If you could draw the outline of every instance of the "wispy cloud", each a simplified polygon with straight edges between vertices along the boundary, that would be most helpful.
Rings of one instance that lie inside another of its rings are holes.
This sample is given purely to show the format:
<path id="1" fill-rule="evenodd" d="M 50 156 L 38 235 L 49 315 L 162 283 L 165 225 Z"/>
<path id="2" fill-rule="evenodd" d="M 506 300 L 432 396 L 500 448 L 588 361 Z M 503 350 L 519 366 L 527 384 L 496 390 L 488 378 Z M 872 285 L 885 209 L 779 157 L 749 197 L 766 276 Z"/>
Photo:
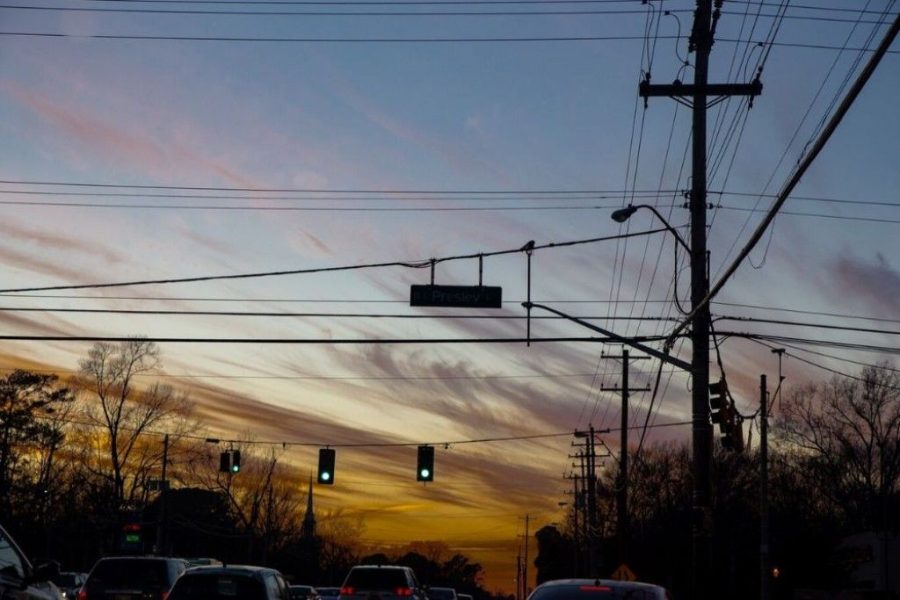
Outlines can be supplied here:
<path id="1" fill-rule="evenodd" d="M 2 82 L 0 90 L 31 111 L 42 120 L 55 129 L 61 136 L 54 139 L 65 140 L 67 156 L 72 163 L 80 164 L 82 152 L 88 151 L 120 166 L 147 171 L 170 180 L 173 173 L 196 175 L 196 170 L 205 171 L 236 186 L 254 187 L 254 183 L 231 165 L 204 155 L 189 146 L 197 140 L 185 139 L 183 131 L 168 131 L 164 128 L 155 138 L 147 133 L 140 124 L 117 122 L 114 116 L 78 106 L 75 102 L 60 103 L 37 91 L 9 82 Z"/>
<path id="2" fill-rule="evenodd" d="M 834 277 L 830 293 L 860 300 L 879 317 L 896 317 L 900 312 L 900 272 L 890 264 L 883 254 L 877 253 L 872 261 L 845 255 L 838 257 L 834 263 Z"/>

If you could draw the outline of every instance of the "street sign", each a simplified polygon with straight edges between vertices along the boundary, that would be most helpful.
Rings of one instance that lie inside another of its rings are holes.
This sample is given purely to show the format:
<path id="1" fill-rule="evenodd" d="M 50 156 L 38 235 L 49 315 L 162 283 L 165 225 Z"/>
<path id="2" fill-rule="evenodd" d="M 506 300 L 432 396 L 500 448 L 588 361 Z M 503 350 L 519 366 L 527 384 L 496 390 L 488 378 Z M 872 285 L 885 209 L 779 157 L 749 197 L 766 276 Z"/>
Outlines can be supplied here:
<path id="1" fill-rule="evenodd" d="M 459 286 L 437 285 L 412 285 L 410 293 L 410 306 L 438 307 L 491 308 L 501 308 L 502 300 L 502 288 L 498 286 Z"/>
<path id="2" fill-rule="evenodd" d="M 614 570 L 610 578 L 614 580 L 625 581 L 636 581 L 637 577 L 633 571 L 624 563 L 622 563 Z"/>

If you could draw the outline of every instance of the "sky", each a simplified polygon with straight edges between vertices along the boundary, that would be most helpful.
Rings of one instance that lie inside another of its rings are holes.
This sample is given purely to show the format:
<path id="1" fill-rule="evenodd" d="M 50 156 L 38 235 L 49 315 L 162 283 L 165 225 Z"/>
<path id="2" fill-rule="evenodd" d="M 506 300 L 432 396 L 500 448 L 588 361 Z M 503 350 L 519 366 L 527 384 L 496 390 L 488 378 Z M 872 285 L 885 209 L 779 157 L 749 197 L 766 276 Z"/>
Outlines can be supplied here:
<path id="1" fill-rule="evenodd" d="M 388 547 L 437 538 L 485 565 L 488 588 L 512 591 L 526 514 L 533 530 L 564 518 L 573 430 L 616 428 L 621 417 L 620 395 L 600 388 L 621 386 L 621 346 L 585 340 L 594 332 L 535 308 L 529 327 L 521 303 L 528 298 L 622 335 L 665 336 L 679 318 L 674 293 L 687 305 L 690 273 L 669 232 L 648 209 L 622 224 L 610 220 L 612 210 L 630 204 L 652 204 L 684 237 L 688 236 L 684 191 L 690 187 L 690 110 L 669 98 L 638 99 L 637 82 L 692 81 L 694 55 L 686 50 L 694 3 L 687 0 L 561 2 L 240 2 L 33 0 L 0 9 L 0 312 L 4 336 L 0 367 L 39 366 L 64 374 L 74 371 L 92 342 L 11 337 L 149 337 L 181 340 L 159 342 L 163 366 L 152 378 L 187 390 L 209 435 L 273 442 L 302 474 L 314 469 L 317 446 L 337 446 L 336 484 L 316 490 L 317 506 L 365 516 L 364 542 Z M 760 373 L 775 381 L 779 367 L 770 347 L 784 347 L 786 387 L 885 362 L 896 369 L 900 323 L 900 118 L 900 49 L 895 43 L 762 240 L 713 302 L 723 364 L 741 411 L 755 410 Z M 749 109 L 745 98 L 724 99 L 709 110 L 708 161 L 710 271 L 713 283 L 736 256 L 899 12 L 893 0 L 819 0 L 791 3 L 725 1 L 710 61 L 710 81 L 747 83 L 758 74 L 764 88 Z M 502 309 L 410 308 L 409 286 L 437 284 L 502 286 Z M 660 426 L 689 419 L 690 379 L 666 366 L 649 422 Z M 41 288 L 310 270 L 314 272 L 176 283 L 50 290 Z M 437 446 L 435 483 L 424 486 L 414 481 L 415 448 L 421 442 Z M 630 385 L 653 386 L 659 362 L 634 360 Z M 689 439 L 689 426 L 649 428 L 646 443 Z M 652 394 L 634 393 L 628 423 L 643 425 Z M 748 332 L 791 339 L 747 341 L 728 332 Z M 603 441 L 618 453 L 618 433 L 610 432 Z M 689 361 L 690 344 L 675 344 L 678 356 Z M 76 311 L 149 311 L 153 314 Z"/>

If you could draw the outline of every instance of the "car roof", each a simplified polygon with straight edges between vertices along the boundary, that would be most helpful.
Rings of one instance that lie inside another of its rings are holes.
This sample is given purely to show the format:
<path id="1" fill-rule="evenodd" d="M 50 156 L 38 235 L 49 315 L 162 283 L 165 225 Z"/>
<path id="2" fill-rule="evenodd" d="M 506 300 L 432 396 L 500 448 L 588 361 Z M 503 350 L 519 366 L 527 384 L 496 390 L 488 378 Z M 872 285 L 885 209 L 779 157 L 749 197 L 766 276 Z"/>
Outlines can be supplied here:
<path id="1" fill-rule="evenodd" d="M 539 588 L 571 586 L 575 585 L 580 586 L 586 585 L 597 586 L 607 586 L 623 588 L 640 589 L 663 589 L 662 586 L 650 583 L 642 582 L 632 582 L 619 580 L 601 579 L 590 579 L 582 578 L 580 579 L 564 579 L 548 581 L 541 584 L 535 589 L 535 591 Z"/>
<path id="2" fill-rule="evenodd" d="M 441 590 L 454 591 L 455 593 L 455 588 L 447 587 L 441 587 L 433 586 L 429 589 L 436 590 Z"/>
<path id="3" fill-rule="evenodd" d="M 410 567 L 399 565 L 391 565 L 373 564 L 371 565 L 358 565 L 354 566 L 351 570 L 369 569 L 386 569 L 409 570 Z"/>
<path id="4" fill-rule="evenodd" d="M 186 572 L 193 573 L 232 573 L 236 572 L 255 573 L 280 573 L 276 569 L 254 565 L 200 565 L 189 568 Z"/>

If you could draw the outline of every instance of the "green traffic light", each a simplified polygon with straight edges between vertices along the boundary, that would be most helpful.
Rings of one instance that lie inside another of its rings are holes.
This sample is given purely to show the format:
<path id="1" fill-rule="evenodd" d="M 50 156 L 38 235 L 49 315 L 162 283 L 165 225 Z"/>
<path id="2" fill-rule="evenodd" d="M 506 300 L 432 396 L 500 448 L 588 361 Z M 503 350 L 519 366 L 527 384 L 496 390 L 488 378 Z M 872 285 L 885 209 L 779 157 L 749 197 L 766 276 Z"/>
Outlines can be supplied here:
<path id="1" fill-rule="evenodd" d="M 238 465 L 232 465 L 231 469 L 232 473 L 238 473 L 240 470 L 240 466 Z"/>
<path id="2" fill-rule="evenodd" d="M 430 477 L 430 473 L 429 469 L 425 468 L 421 469 L 420 474 L 422 479 L 427 479 Z"/>
<path id="3" fill-rule="evenodd" d="M 330 472 L 325 471 L 323 473 L 322 471 L 320 478 L 324 481 L 329 481 L 331 478 Z"/>

